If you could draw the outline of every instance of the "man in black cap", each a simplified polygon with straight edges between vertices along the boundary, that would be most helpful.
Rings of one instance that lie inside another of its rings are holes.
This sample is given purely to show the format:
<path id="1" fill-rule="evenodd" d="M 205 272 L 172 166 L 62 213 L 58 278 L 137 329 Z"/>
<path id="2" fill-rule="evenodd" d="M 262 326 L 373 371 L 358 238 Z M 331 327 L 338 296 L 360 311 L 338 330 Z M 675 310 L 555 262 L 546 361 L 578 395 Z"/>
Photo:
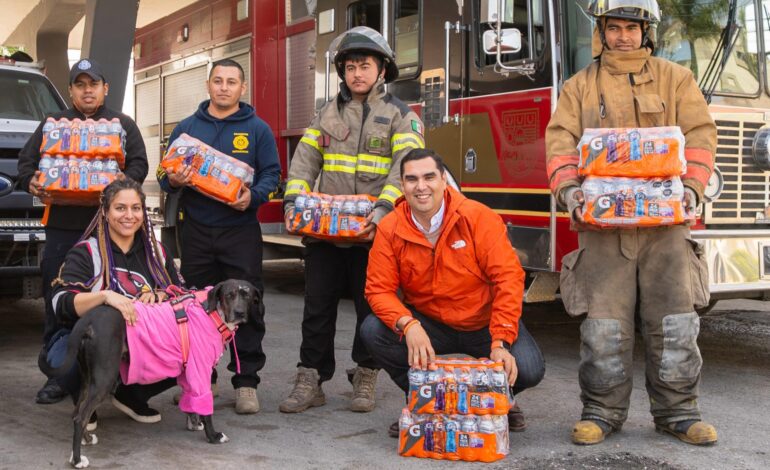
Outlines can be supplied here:
<path id="1" fill-rule="evenodd" d="M 47 116 L 56 119 L 119 119 L 126 134 L 125 147 L 125 167 L 119 177 L 129 177 L 142 184 L 148 172 L 148 164 L 145 146 L 137 125 L 129 116 L 104 107 L 104 101 L 110 87 L 100 67 L 94 60 L 81 59 L 70 69 L 68 89 L 72 103 L 72 108 Z M 46 242 L 40 262 L 45 310 L 44 347 L 54 343 L 59 328 L 50 300 L 51 283 L 56 276 L 67 252 L 78 240 L 97 211 L 97 206 L 52 205 L 46 206 L 44 217 Z M 43 137 L 42 128 L 47 118 L 40 123 L 19 154 L 18 163 L 18 185 L 34 196 L 46 195 L 38 180 L 41 144 Z M 36 401 L 41 404 L 57 403 L 66 396 L 54 379 L 49 379 L 37 394 Z"/>

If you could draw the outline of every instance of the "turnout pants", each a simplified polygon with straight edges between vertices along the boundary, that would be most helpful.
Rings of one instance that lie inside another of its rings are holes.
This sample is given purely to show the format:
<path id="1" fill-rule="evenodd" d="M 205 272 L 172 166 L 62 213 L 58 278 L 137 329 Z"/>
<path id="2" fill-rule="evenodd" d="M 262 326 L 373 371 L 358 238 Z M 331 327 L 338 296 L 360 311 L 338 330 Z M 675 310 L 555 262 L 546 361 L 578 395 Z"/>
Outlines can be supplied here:
<path id="1" fill-rule="evenodd" d="M 361 329 L 361 334 L 368 349 L 399 387 L 405 392 L 409 390 L 408 375 L 408 348 L 405 340 L 384 324 L 379 318 L 372 314 L 364 322 Z M 418 319 L 428 335 L 436 354 L 466 354 L 477 358 L 489 356 L 492 340 L 488 328 L 472 331 L 459 331 L 431 319 L 412 309 L 413 316 Z M 516 360 L 518 371 L 516 382 L 511 386 L 514 395 L 528 388 L 536 386 L 543 378 L 545 371 L 544 358 L 537 344 L 520 319 L 518 325 L 519 331 L 517 340 L 513 344 L 510 351 Z"/>
<path id="2" fill-rule="evenodd" d="M 635 313 L 638 307 L 641 334 L 645 344 L 646 388 L 649 396 L 651 412 L 656 423 L 664 425 L 680 421 L 700 418 L 697 400 L 702 360 L 697 344 L 699 318 L 694 309 L 708 304 L 708 275 L 701 246 L 691 239 L 689 230 L 685 225 L 597 232 L 587 231 L 579 233 L 579 249 L 564 257 L 561 278 L 562 297 L 569 313 L 574 316 L 588 313 L 580 328 L 581 338 L 579 380 L 583 405 L 582 418 L 602 420 L 619 429 L 626 419 L 632 385 L 632 364 L 635 333 Z"/>
<path id="3" fill-rule="evenodd" d="M 332 378 L 335 370 L 334 339 L 336 331 L 337 309 L 340 298 L 347 293 L 352 296 L 357 317 L 352 350 L 352 359 L 358 366 L 375 369 L 379 367 L 362 342 L 360 335 L 361 323 L 372 312 L 364 295 L 368 257 L 368 246 L 355 246 L 344 248 L 325 242 L 312 242 L 307 245 L 305 261 L 305 302 L 302 326 L 302 339 L 299 366 L 315 369 L 319 372 L 321 382 Z"/>
<path id="4" fill-rule="evenodd" d="M 260 292 L 264 292 L 262 277 L 262 238 L 259 224 L 230 227 L 208 227 L 187 218 L 182 225 L 181 248 L 181 273 L 188 287 L 202 288 L 216 284 L 227 279 L 241 279 L 252 283 Z M 250 315 L 247 322 L 239 326 L 234 341 L 240 363 L 241 373 L 235 373 L 231 381 L 234 388 L 245 387 L 256 388 L 260 381 L 258 371 L 264 367 L 266 359 L 262 346 L 262 342 L 265 332 L 264 316 L 256 307 Z M 231 372 L 236 372 L 235 352 L 232 343 L 229 348 L 231 360 L 227 367 Z M 212 376 L 212 381 L 216 381 L 216 370 Z"/>

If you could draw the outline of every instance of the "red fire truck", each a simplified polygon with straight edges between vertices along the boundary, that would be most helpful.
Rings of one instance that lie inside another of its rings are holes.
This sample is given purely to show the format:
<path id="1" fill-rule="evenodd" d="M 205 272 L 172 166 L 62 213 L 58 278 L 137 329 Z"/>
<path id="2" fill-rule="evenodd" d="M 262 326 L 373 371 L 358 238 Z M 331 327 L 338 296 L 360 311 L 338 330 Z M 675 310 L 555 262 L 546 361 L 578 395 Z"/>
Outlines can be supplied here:
<path id="1" fill-rule="evenodd" d="M 134 50 L 136 117 L 155 165 L 171 129 L 206 97 L 204 82 L 212 61 L 229 56 L 243 65 L 250 81 L 246 98 L 274 131 L 285 173 L 294 148 L 317 108 L 337 93 L 338 81 L 326 52 L 333 38 L 350 27 L 365 25 L 383 32 L 395 50 L 401 76 L 388 90 L 415 108 L 425 123 L 426 145 L 440 152 L 464 194 L 491 207 L 506 221 L 510 239 L 531 274 L 526 301 L 552 299 L 556 291 L 561 257 L 578 245 L 565 213 L 559 211 L 549 191 L 545 168 L 544 131 L 556 103 L 562 82 L 591 61 L 592 20 L 583 11 L 582 2 L 537 0 L 202 0 L 137 31 Z M 716 171 L 693 236 L 705 244 L 709 263 L 713 298 L 735 297 L 762 298 L 770 291 L 770 92 L 766 63 L 770 47 L 770 18 L 767 1 L 695 0 L 688 2 L 660 0 L 663 19 L 657 29 L 657 54 L 691 69 L 709 99 L 719 135 Z M 281 243 L 280 201 L 271 202 L 259 212 L 268 243 Z M 174 225 L 177 213 L 166 200 L 166 227 Z M 156 185 L 147 189 L 161 199 Z"/>

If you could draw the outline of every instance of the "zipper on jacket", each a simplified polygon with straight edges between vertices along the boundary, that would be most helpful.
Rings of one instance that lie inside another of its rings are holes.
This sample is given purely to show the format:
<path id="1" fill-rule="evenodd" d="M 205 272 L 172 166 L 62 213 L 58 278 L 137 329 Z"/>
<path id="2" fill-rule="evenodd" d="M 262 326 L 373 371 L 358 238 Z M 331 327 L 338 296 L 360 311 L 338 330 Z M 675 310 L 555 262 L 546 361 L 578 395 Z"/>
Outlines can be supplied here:
<path id="1" fill-rule="evenodd" d="M 362 104 L 362 120 L 359 135 L 358 146 L 357 150 L 360 154 L 361 150 L 361 139 L 362 141 L 364 127 L 370 110 L 368 103 L 365 100 Z M 357 182 L 358 178 L 355 178 L 354 185 L 355 191 L 358 195 Z M 358 162 L 358 155 L 356 155 L 356 167 Z M 357 173 L 357 167 L 356 169 L 356 175 Z"/>

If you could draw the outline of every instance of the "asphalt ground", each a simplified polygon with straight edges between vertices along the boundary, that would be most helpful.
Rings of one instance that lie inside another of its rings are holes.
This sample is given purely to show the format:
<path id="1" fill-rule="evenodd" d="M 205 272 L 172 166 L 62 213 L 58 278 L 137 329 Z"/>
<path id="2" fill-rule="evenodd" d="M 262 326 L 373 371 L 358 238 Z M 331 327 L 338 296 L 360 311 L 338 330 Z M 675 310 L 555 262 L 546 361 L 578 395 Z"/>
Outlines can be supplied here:
<path id="1" fill-rule="evenodd" d="M 185 416 L 172 404 L 172 390 L 153 399 L 150 404 L 162 412 L 163 421 L 150 425 L 133 422 L 107 402 L 99 406 L 98 446 L 83 448 L 93 468 L 167 469 L 184 468 L 240 469 L 245 468 L 319 468 L 323 469 L 406 468 L 626 469 L 631 468 L 693 469 L 770 469 L 770 306 L 763 301 L 720 301 L 712 316 L 704 317 L 699 342 L 704 361 L 700 403 L 704 418 L 716 425 L 721 439 L 717 445 L 704 448 L 690 446 L 655 432 L 649 412 L 644 382 L 641 340 L 637 341 L 633 391 L 629 418 L 622 431 L 596 446 L 578 447 L 569 442 L 569 433 L 580 412 L 577 370 L 579 359 L 579 320 L 568 317 L 557 303 L 525 307 L 525 322 L 545 354 L 547 371 L 543 383 L 517 397 L 530 425 L 525 432 L 511 435 L 510 456 L 494 464 L 435 461 L 398 457 L 395 440 L 387 437 L 387 427 L 398 418 L 404 396 L 383 372 L 379 375 L 376 410 L 362 415 L 347 410 L 351 389 L 343 370 L 352 366 L 350 351 L 355 323 L 352 301 L 341 301 L 336 342 L 338 367 L 336 376 L 324 385 L 328 404 L 294 415 L 278 413 L 279 402 L 290 392 L 298 358 L 303 300 L 302 265 L 298 262 L 267 262 L 265 268 L 267 333 L 263 344 L 268 357 L 258 392 L 262 410 L 256 415 L 243 416 L 233 413 L 234 397 L 223 362 L 219 364 L 221 396 L 216 399 L 214 420 L 218 430 L 230 436 L 230 443 L 210 446 L 201 434 L 184 430 Z M 44 379 L 36 366 L 43 317 L 41 300 L 0 303 L 0 362 L 3 372 L 0 382 L 0 469 L 68 468 L 72 432 L 70 400 L 53 405 L 35 405 L 34 396 Z"/>

